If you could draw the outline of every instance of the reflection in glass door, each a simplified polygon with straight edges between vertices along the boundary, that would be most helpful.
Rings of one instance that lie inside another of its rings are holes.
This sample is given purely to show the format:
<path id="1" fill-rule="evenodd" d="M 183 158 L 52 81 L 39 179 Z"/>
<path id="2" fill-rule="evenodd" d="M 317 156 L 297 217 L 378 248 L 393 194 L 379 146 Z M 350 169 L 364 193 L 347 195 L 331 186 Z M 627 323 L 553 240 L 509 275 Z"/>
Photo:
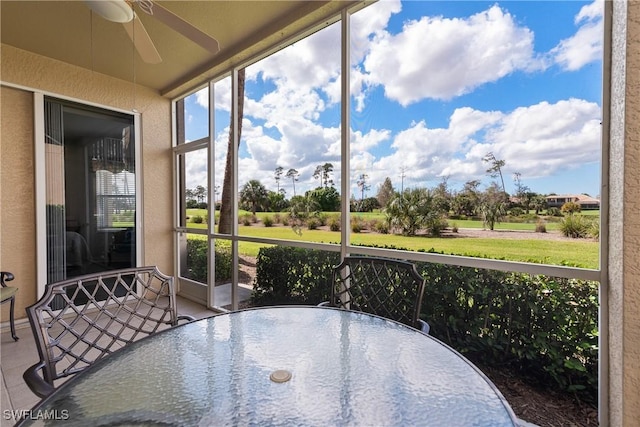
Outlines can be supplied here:
<path id="1" fill-rule="evenodd" d="M 96 272 L 136 266 L 136 173 L 134 127 L 133 116 L 53 99 L 45 98 L 44 113 L 45 147 L 47 283 Z"/>

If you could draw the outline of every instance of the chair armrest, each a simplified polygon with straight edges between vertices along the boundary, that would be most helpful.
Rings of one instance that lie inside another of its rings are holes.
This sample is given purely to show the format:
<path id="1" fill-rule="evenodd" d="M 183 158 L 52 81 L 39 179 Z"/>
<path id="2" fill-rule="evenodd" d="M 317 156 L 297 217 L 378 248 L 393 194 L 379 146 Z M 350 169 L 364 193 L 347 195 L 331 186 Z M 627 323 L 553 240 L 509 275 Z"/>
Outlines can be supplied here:
<path id="1" fill-rule="evenodd" d="M 420 319 L 418 319 L 418 322 L 420 327 L 419 329 L 426 334 L 429 334 L 430 329 L 430 325 L 426 322 Z"/>
<path id="2" fill-rule="evenodd" d="M 14 276 L 11 272 L 1 271 L 0 272 L 0 283 L 2 286 L 6 286 L 5 284 L 5 280 L 6 282 L 14 280 Z"/>
<path id="3" fill-rule="evenodd" d="M 187 315 L 180 315 L 178 316 L 177 317 L 177 322 L 179 322 L 182 320 L 184 320 L 188 322 L 191 322 L 196 320 L 193 316 Z"/>
<path id="4" fill-rule="evenodd" d="M 329 301 L 325 301 L 320 303 L 316 306 L 323 306 L 330 307 L 331 305 Z"/>
<path id="5" fill-rule="evenodd" d="M 31 390 L 36 395 L 41 398 L 45 398 L 51 394 L 55 389 L 54 387 L 45 381 L 37 372 L 44 367 L 44 363 L 42 361 L 28 368 L 23 374 L 23 378 Z"/>

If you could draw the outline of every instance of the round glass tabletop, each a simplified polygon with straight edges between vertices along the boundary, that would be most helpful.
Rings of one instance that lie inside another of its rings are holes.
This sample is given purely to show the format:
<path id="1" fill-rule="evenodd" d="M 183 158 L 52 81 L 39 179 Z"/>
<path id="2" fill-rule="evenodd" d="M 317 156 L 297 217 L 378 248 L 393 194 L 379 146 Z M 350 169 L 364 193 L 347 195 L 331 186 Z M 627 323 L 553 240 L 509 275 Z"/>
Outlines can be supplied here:
<path id="1" fill-rule="evenodd" d="M 102 360 L 65 384 L 32 411 L 31 418 L 51 418 L 28 421 L 43 425 L 165 425 L 194 426 L 230 425 L 383 426 L 513 426 L 515 417 L 503 397 L 486 377 L 459 354 L 435 339 L 407 326 L 371 315 L 322 307 L 273 307 L 234 312 L 205 319 L 171 329 L 137 342 Z"/>

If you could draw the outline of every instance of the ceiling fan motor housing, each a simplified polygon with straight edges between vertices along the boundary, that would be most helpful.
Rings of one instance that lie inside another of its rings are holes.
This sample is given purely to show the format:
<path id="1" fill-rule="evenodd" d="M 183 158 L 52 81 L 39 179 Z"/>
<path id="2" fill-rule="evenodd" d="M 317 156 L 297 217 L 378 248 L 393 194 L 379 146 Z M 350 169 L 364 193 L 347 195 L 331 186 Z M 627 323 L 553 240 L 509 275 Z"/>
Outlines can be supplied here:
<path id="1" fill-rule="evenodd" d="M 124 0 L 85 0 L 85 2 L 92 11 L 98 14 L 108 21 L 120 23 L 127 23 L 134 19 L 134 12 L 131 6 Z"/>

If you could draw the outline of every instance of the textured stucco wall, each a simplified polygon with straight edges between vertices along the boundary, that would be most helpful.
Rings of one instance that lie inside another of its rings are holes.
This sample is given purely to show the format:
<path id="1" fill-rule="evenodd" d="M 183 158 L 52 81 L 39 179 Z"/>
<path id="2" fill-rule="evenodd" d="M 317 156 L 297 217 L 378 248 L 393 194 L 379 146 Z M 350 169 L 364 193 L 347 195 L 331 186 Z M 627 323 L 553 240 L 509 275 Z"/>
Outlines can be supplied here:
<path id="1" fill-rule="evenodd" d="M 625 111 L 624 177 L 624 271 L 623 275 L 624 285 L 623 338 L 624 395 L 623 406 L 625 426 L 640 426 L 640 2 L 628 1 L 626 78 Z"/>
<path id="2" fill-rule="evenodd" d="M 36 278 L 35 252 L 36 250 L 34 200 L 34 155 L 33 132 L 33 96 L 29 92 L 2 87 L 0 91 L 0 115 L 1 119 L 0 148 L 0 269 L 13 272 L 16 279 L 8 284 L 21 289 L 16 296 L 16 318 L 24 317 L 24 307 L 35 300 L 36 296 L 35 282 Z M 2 321 L 8 321 L 9 304 L 2 306 Z"/>
<path id="3" fill-rule="evenodd" d="M 22 86 L 52 94 L 123 110 L 135 109 L 141 113 L 141 135 L 143 186 L 144 264 L 158 265 L 163 272 L 173 275 L 171 112 L 170 101 L 157 93 L 131 83 L 106 76 L 1 44 L 1 80 L 5 83 Z M 0 207 L 2 212 L 0 234 L 0 268 L 12 271 L 17 275 L 14 283 L 21 288 L 17 299 L 16 318 L 25 317 L 24 308 L 36 300 L 35 206 L 33 112 L 33 95 L 30 91 L 3 87 L 0 93 L 2 97 L 0 147 L 2 172 L 0 180 Z M 8 316 L 3 312 L 2 321 Z"/>

